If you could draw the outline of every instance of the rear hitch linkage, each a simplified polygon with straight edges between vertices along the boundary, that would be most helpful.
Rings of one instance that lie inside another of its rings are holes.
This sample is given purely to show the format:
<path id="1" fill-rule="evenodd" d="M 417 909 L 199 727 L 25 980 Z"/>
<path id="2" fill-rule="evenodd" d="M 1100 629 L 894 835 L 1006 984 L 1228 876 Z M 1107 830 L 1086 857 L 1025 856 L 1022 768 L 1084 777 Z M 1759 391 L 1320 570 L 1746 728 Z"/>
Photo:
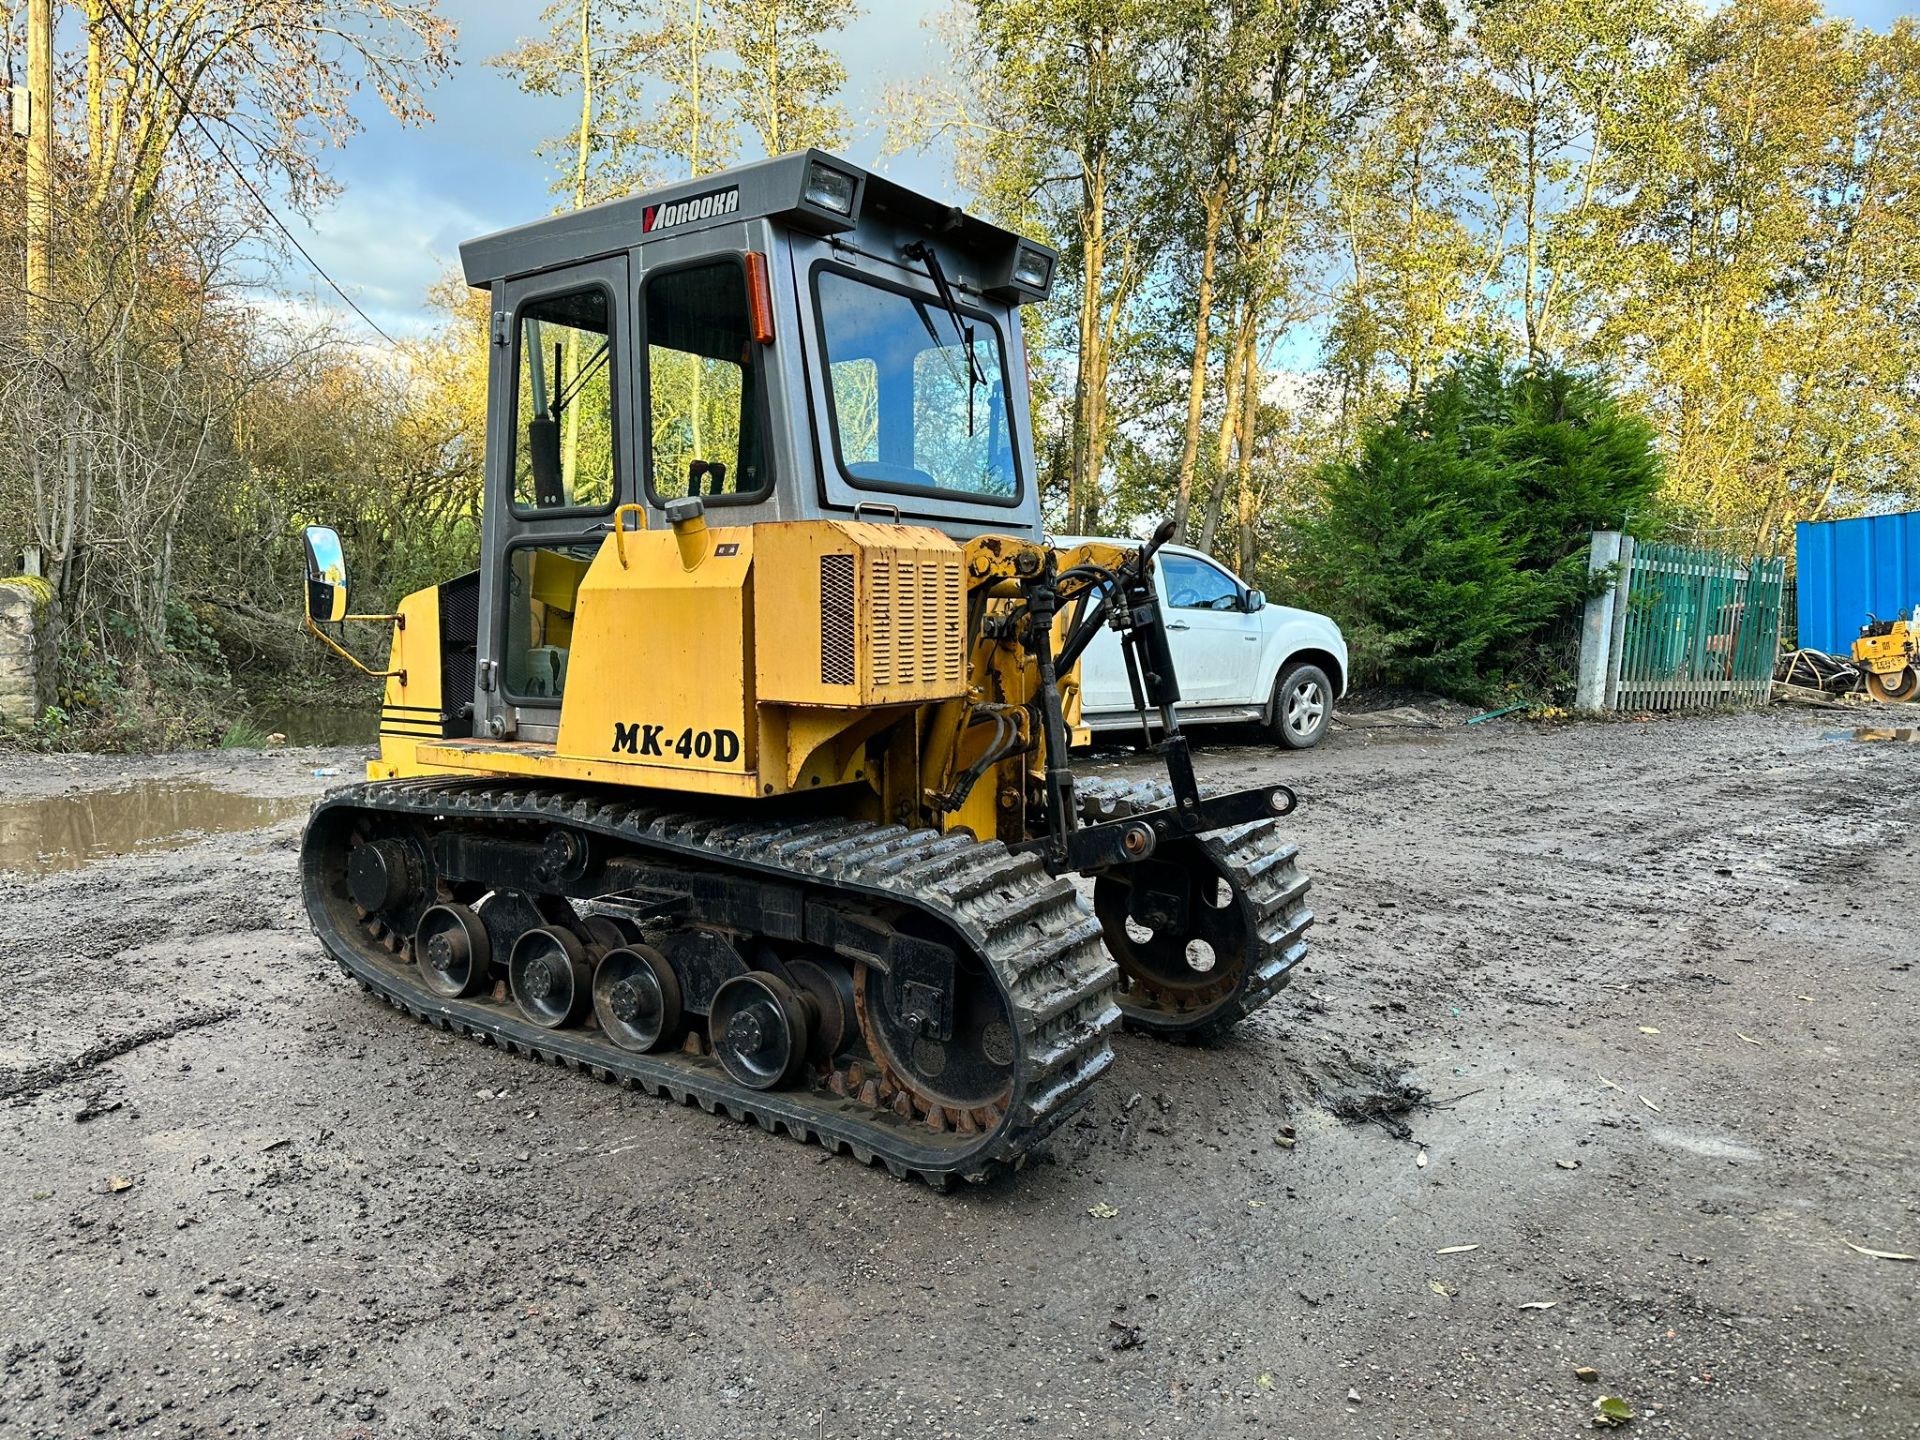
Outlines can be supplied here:
<path id="1" fill-rule="evenodd" d="M 1153 581 L 1153 555 L 1173 537 L 1173 522 L 1167 519 L 1123 567 L 1114 572 L 1089 567 L 1056 573 L 1051 555 L 1039 574 L 1021 579 L 1027 618 L 1021 640 L 1038 667 L 1037 721 L 1046 743 L 1045 797 L 1046 835 L 1023 848 L 1035 850 L 1051 873 L 1098 871 L 1147 860 L 1162 841 L 1285 816 L 1297 806 L 1297 796 L 1283 784 L 1203 797 L 1195 777 L 1189 745 L 1174 713 L 1180 694 L 1164 619 Z M 1120 631 L 1130 687 L 1145 732 L 1149 707 L 1158 714 L 1164 734 L 1149 747 L 1165 761 L 1173 803 L 1166 808 L 1103 823 L 1080 824 L 1068 756 L 1069 739 L 1058 686 L 1058 674 L 1071 669 L 1104 626 Z M 1052 650 L 1055 619 L 1066 604 L 1080 609 L 1056 657 Z M 1090 607 L 1085 601 L 1098 590 L 1098 597 Z"/>

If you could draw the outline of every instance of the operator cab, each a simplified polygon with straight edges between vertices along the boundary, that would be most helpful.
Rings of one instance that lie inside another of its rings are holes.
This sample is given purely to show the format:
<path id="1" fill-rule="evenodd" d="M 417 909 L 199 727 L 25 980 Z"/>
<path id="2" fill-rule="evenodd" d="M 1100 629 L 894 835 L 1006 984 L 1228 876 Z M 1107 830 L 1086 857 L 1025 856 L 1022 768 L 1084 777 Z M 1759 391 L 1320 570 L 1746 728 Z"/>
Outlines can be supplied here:
<path id="1" fill-rule="evenodd" d="M 988 532 L 1039 537 L 1041 524 L 1019 306 L 1047 297 L 1058 258 L 1053 251 L 818 150 L 807 150 L 561 215 L 469 242 L 460 250 L 467 281 L 492 293 L 493 338 L 474 733 L 552 741 L 565 688 L 576 591 L 620 509 L 627 528 L 664 526 L 669 502 L 696 497 L 712 526 L 820 519 L 919 523 L 963 539 Z"/>

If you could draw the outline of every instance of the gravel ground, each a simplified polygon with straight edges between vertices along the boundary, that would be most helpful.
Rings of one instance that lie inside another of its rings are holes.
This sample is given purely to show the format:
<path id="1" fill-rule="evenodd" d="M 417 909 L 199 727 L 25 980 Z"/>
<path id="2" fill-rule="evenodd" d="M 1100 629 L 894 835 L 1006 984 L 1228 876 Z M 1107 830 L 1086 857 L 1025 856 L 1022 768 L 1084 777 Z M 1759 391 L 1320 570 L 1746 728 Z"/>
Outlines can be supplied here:
<path id="1" fill-rule="evenodd" d="M 1122 1037 L 1115 1069 L 1042 1164 L 995 1186 L 944 1196 L 749 1128 L 549 1069 L 406 1022 L 323 963 L 296 896 L 299 818 L 33 877 L 0 874 L 0 967 L 13 1008 L 0 1037 L 0 1435 L 547 1436 L 1570 1436 L 1589 1434 L 1600 1395 L 1626 1399 L 1635 1433 L 1701 1437 L 1920 1437 L 1920 1266 L 1848 1248 L 1920 1254 L 1920 991 L 1912 894 L 1920 866 L 1920 747 L 1833 738 L 1852 724 L 1914 722 L 1890 709 L 1541 727 L 1348 730 L 1305 757 L 1223 736 L 1201 756 L 1206 779 L 1284 778 L 1303 795 L 1293 825 L 1316 884 L 1314 954 L 1293 988 L 1214 1050 Z M 0 760 L 0 839 L 96 787 L 211 790 L 299 803 L 357 766 L 351 751 Z"/>

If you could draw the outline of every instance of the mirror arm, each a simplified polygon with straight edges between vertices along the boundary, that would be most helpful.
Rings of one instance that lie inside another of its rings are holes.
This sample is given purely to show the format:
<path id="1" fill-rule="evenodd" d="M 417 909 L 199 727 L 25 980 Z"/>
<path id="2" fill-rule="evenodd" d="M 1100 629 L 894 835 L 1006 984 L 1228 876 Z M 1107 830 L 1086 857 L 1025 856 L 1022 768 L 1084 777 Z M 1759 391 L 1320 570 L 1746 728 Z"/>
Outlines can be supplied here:
<path id="1" fill-rule="evenodd" d="M 371 678 L 398 678 L 404 687 L 406 683 L 405 669 L 376 671 L 369 667 L 319 627 L 311 618 L 307 616 L 305 624 L 308 630 L 334 651 Z M 400 620 L 398 616 L 384 617 L 348 616 L 345 619 L 387 619 Z"/>

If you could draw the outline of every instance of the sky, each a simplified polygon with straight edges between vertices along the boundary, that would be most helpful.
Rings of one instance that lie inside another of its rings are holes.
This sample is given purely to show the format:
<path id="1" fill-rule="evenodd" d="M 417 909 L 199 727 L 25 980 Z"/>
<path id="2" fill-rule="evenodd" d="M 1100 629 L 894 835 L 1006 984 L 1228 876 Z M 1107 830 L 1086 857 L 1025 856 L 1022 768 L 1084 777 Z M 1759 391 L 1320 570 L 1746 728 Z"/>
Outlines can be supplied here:
<path id="1" fill-rule="evenodd" d="M 458 66 L 427 97 L 435 119 L 425 126 L 401 126 L 371 101 L 360 117 L 366 130 L 328 160 L 341 192 L 334 202 L 305 220 L 283 209 L 280 213 L 321 267 L 391 334 L 417 333 L 435 320 L 424 304 L 427 289 L 456 266 L 461 241 L 540 217 L 555 208 L 553 160 L 535 154 L 537 144 L 578 124 L 578 98 L 534 97 L 521 92 L 511 75 L 487 62 L 543 28 L 538 20 L 545 0 L 442 0 L 441 11 L 459 27 Z M 863 0 L 864 14 L 841 34 L 838 47 L 850 74 L 843 102 L 854 120 L 854 136 L 843 152 L 852 160 L 894 175 L 904 183 L 942 195 L 952 192 L 945 158 L 919 155 L 881 157 L 882 136 L 863 118 L 875 112 L 887 87 L 934 73 L 943 51 L 924 21 L 940 12 L 943 0 Z M 345 309 L 297 255 L 283 270 L 282 285 L 322 308 Z"/>
<path id="2" fill-rule="evenodd" d="M 554 208 L 552 160 L 535 154 L 537 144 L 577 124 L 577 100 L 523 95 L 510 75 L 486 63 L 539 29 L 544 0 L 443 0 L 441 11 L 459 27 L 458 66 L 428 97 L 435 118 L 425 126 L 401 127 L 371 102 L 361 116 L 366 130 L 330 158 L 330 170 L 342 188 L 337 200 L 307 219 L 281 212 L 316 261 L 380 326 L 395 335 L 421 332 L 435 322 L 424 301 L 428 288 L 455 267 L 461 241 L 539 217 Z M 851 77 L 843 100 L 856 125 L 846 156 L 930 193 L 957 199 L 944 155 L 881 156 L 883 137 L 869 120 L 887 87 L 939 72 L 944 51 L 929 27 L 945 0 L 863 0 L 863 14 L 840 37 L 839 48 Z M 1909 9 L 1901 0 L 1829 0 L 1828 11 L 1880 30 Z M 281 276 L 281 284 L 321 309 L 345 310 L 309 267 L 295 256 Z"/>

